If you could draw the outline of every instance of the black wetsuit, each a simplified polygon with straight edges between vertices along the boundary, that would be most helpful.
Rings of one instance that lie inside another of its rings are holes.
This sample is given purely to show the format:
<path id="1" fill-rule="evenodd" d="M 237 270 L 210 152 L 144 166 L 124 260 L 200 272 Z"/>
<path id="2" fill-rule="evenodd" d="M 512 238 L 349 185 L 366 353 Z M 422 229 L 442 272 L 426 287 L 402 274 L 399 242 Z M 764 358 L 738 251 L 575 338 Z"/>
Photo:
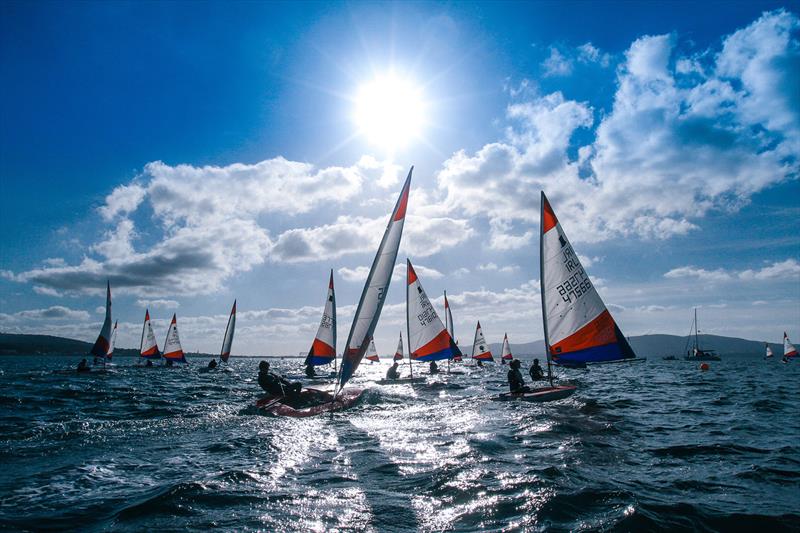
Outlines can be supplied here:
<path id="1" fill-rule="evenodd" d="M 532 365 L 529 371 L 529 374 L 532 380 L 540 380 L 544 378 L 544 374 L 541 366 L 537 365 Z"/>
<path id="2" fill-rule="evenodd" d="M 521 372 L 517 368 L 513 368 L 508 371 L 508 380 L 511 393 L 528 392 L 531 390 L 524 385 L 524 381 Z"/>
<path id="3" fill-rule="evenodd" d="M 398 367 L 394 365 L 393 366 L 389 368 L 386 374 L 386 379 L 389 380 L 395 380 L 400 378 L 399 374 Z"/>
<path id="4" fill-rule="evenodd" d="M 274 396 L 284 396 L 297 397 L 301 390 L 302 386 L 299 382 L 293 383 L 280 376 L 271 372 L 264 372 L 260 371 L 258 377 L 258 382 L 262 389 Z"/>
<path id="5" fill-rule="evenodd" d="M 91 370 L 88 365 L 85 361 L 81 361 L 78 365 L 77 368 L 77 372 L 88 372 Z"/>
<path id="6" fill-rule="evenodd" d="M 305 371 L 305 375 L 310 378 L 316 377 L 314 366 L 310 364 L 309 363 L 306 367 Z"/>
<path id="7" fill-rule="evenodd" d="M 212 359 L 208 364 L 207 368 L 210 370 L 212 370 L 216 368 L 217 366 L 217 361 Z"/>
<path id="8" fill-rule="evenodd" d="M 435 374 L 439 373 L 438 365 L 433 361 L 430 363 L 429 372 L 431 374 Z"/>

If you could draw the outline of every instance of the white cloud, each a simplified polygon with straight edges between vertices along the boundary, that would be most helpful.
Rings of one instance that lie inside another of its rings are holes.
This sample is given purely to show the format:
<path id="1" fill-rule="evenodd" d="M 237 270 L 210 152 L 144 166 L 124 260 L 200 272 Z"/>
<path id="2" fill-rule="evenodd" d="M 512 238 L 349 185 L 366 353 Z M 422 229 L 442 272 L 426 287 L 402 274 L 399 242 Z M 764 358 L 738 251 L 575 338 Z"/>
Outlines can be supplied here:
<path id="1" fill-rule="evenodd" d="M 173 300 L 161 299 L 149 300 L 143 299 L 139 299 L 136 301 L 136 305 L 142 308 L 161 309 L 178 309 L 180 305 L 177 301 Z"/>
<path id="2" fill-rule="evenodd" d="M 83 310 L 76 310 L 62 306 L 53 306 L 43 309 L 36 309 L 19 311 L 11 316 L 23 319 L 42 320 L 50 319 L 63 320 L 88 320 L 90 317 L 89 313 Z"/>
<path id="3" fill-rule="evenodd" d="M 147 193 L 145 188 L 135 183 L 128 185 L 122 185 L 117 187 L 106 197 L 104 205 L 99 208 L 99 211 L 104 220 L 109 221 L 113 220 L 118 214 L 126 215 L 135 211 L 144 199 Z M 64 266 L 56 264 L 50 266 Z M 57 257 L 56 261 L 61 261 Z"/>
<path id="4" fill-rule="evenodd" d="M 481 271 L 490 271 L 502 273 L 511 273 L 520 269 L 517 265 L 508 265 L 501 267 L 496 264 L 492 262 L 480 265 L 476 268 Z"/>
<path id="5" fill-rule="evenodd" d="M 684 278 L 695 278 L 699 280 L 710 282 L 728 282 L 736 280 L 747 281 L 790 280 L 800 279 L 800 262 L 791 258 L 784 261 L 773 263 L 760 269 L 751 269 L 740 271 L 733 271 L 722 269 L 709 270 L 688 266 L 673 269 L 664 274 L 665 278 L 679 279 Z"/>
<path id="6" fill-rule="evenodd" d="M 584 63 L 596 63 L 605 68 L 609 66 L 611 59 L 610 55 L 606 53 L 602 53 L 599 48 L 595 47 L 590 41 L 577 47 L 578 53 L 578 60 Z"/>
<path id="7" fill-rule="evenodd" d="M 345 281 L 350 282 L 364 282 L 369 274 L 369 267 L 365 266 L 359 266 L 353 269 L 346 267 L 339 268 L 337 272 L 341 278 Z"/>
<path id="8" fill-rule="evenodd" d="M 541 67 L 543 70 L 543 76 L 548 77 L 563 76 L 567 76 L 571 74 L 573 69 L 573 63 L 571 59 L 561 52 L 556 47 L 550 46 L 550 55 L 542 62 Z"/>
<path id="9" fill-rule="evenodd" d="M 365 266 L 359 266 L 352 269 L 347 267 L 343 267 L 337 270 L 339 274 L 345 281 L 363 283 L 366 279 L 369 273 L 369 267 Z M 439 279 L 444 276 L 440 271 L 418 264 L 413 264 L 413 267 L 418 276 L 423 280 L 428 279 Z M 392 279 L 396 281 L 405 279 L 407 267 L 405 263 L 397 263 L 393 270 Z"/>

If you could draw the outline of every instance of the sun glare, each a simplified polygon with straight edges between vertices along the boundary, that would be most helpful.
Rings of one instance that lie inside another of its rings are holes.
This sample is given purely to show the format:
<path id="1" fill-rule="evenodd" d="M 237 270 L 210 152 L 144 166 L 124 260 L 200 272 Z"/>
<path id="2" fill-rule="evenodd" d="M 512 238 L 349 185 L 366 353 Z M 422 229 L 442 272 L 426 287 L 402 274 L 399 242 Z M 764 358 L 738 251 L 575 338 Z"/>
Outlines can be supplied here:
<path id="1" fill-rule="evenodd" d="M 420 134 L 425 121 L 424 116 L 425 108 L 421 90 L 412 83 L 392 74 L 376 78 L 360 87 L 355 101 L 356 105 L 355 118 L 360 134 L 371 143 L 384 149 L 391 153 L 406 145 Z"/>

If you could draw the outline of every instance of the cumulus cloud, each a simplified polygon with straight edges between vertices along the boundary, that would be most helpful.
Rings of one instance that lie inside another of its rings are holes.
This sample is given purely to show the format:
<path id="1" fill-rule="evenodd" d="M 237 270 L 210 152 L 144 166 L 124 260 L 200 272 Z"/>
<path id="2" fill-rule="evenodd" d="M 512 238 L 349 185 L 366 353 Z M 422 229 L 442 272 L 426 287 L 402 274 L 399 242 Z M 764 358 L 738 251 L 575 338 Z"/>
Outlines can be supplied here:
<path id="1" fill-rule="evenodd" d="M 508 265 L 500 267 L 496 264 L 490 261 L 489 263 L 478 265 L 477 269 L 481 271 L 486 271 L 504 273 L 511 273 L 516 271 L 520 268 L 516 265 Z"/>
<path id="2" fill-rule="evenodd" d="M 551 54 L 542 62 L 541 66 L 544 77 L 566 76 L 571 75 L 573 68 L 573 62 L 570 58 L 558 50 L 558 48 L 551 46 L 549 50 Z"/>
<path id="3" fill-rule="evenodd" d="M 43 309 L 36 309 L 20 311 L 10 316 L 23 319 L 42 320 L 48 319 L 67 320 L 88 320 L 90 316 L 89 313 L 83 310 L 76 310 L 62 306 L 53 306 Z"/>
<path id="4" fill-rule="evenodd" d="M 352 269 L 344 266 L 336 271 L 345 281 L 363 283 L 366 279 L 369 273 L 369 267 L 365 266 L 359 266 Z M 413 264 L 413 267 L 418 276 L 423 279 L 439 279 L 444 276 L 441 272 L 433 268 L 418 264 Z M 392 279 L 396 281 L 405 279 L 407 267 L 405 263 L 399 263 L 393 268 Z"/>
<path id="5" fill-rule="evenodd" d="M 136 300 L 136 305 L 142 308 L 161 309 L 165 309 L 170 310 L 179 308 L 180 304 L 176 300 L 159 299 L 151 300 L 141 299 Z"/>
<path id="6" fill-rule="evenodd" d="M 695 230 L 699 221 L 711 210 L 735 210 L 746 204 L 754 193 L 800 174 L 800 153 L 798 77 L 800 56 L 797 16 L 781 9 L 767 14 L 724 39 L 721 48 L 686 58 L 678 50 L 679 35 L 642 36 L 631 44 L 617 72 L 617 86 L 612 108 L 601 116 L 592 143 L 576 147 L 570 144 L 576 130 L 594 127 L 594 110 L 585 103 L 568 100 L 558 92 L 509 105 L 506 139 L 487 144 L 472 154 L 461 150 L 448 159 L 437 176 L 437 183 L 452 209 L 474 216 L 487 216 L 498 247 L 524 245 L 527 230 L 512 232 L 513 227 L 538 225 L 539 190 L 545 190 L 572 241 L 603 241 L 620 235 L 661 240 Z M 585 47 L 586 58 L 594 56 L 592 49 Z M 701 59 L 709 64 L 700 69 Z"/>
<path id="7" fill-rule="evenodd" d="M 679 279 L 684 278 L 693 278 L 704 281 L 713 282 L 725 282 L 737 280 L 744 281 L 794 280 L 800 278 L 800 262 L 794 259 L 787 260 L 773 263 L 760 269 L 750 269 L 739 271 L 726 270 L 721 268 L 713 270 L 709 270 L 688 266 L 673 269 L 664 274 L 665 278 Z"/>
<path id="8" fill-rule="evenodd" d="M 577 47 L 578 57 L 578 61 L 585 63 L 596 63 L 603 67 L 608 67 L 611 61 L 611 58 L 609 54 L 601 52 L 599 48 L 595 47 L 590 41 Z"/>

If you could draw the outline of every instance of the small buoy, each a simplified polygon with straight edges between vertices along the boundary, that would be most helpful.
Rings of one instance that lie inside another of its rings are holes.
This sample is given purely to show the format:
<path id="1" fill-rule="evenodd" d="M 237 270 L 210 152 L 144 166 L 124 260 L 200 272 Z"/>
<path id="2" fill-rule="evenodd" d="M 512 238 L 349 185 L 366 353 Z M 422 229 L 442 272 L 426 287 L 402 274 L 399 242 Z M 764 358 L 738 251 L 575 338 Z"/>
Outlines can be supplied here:
<path id="1" fill-rule="evenodd" d="M 710 366 L 706 363 L 704 362 L 700 364 L 700 370 L 706 371 L 709 370 Z"/>

